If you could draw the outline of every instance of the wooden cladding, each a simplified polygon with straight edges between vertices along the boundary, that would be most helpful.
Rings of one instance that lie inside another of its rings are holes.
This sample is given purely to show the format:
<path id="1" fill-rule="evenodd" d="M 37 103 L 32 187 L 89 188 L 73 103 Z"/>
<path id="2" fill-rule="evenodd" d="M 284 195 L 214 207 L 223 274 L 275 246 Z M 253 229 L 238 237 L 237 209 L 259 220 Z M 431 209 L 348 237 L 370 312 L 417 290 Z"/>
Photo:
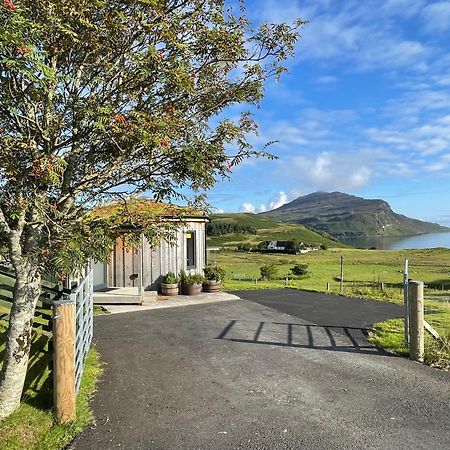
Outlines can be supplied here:
<path id="1" fill-rule="evenodd" d="M 118 238 L 107 269 L 107 283 L 109 287 L 139 287 L 142 278 L 142 285 L 145 290 L 157 290 L 163 276 L 170 272 L 177 274 L 182 270 L 188 270 L 201 273 L 205 264 L 205 223 L 199 222 L 190 222 L 187 229 L 179 229 L 177 233 L 177 245 L 171 245 L 163 240 L 158 247 L 152 248 L 145 237 L 140 247 L 127 247 L 122 237 Z"/>

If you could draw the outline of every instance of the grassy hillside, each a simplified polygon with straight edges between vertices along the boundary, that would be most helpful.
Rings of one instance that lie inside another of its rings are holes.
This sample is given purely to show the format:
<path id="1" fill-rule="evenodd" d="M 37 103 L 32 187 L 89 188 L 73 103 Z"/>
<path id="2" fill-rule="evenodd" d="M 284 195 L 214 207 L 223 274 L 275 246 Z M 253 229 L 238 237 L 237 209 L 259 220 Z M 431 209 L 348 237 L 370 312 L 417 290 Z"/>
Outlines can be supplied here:
<path id="1" fill-rule="evenodd" d="M 295 239 L 311 245 L 325 244 L 330 247 L 344 247 L 344 244 L 330 237 L 324 236 L 300 224 L 295 224 L 283 223 L 269 217 L 248 213 L 233 213 L 229 214 L 220 214 L 211 216 L 212 223 L 239 223 L 240 225 L 253 227 L 257 230 L 257 234 L 239 233 L 227 234 L 219 236 L 212 236 L 207 238 L 208 247 L 235 247 L 240 243 L 244 243 L 257 244 L 262 241 L 281 240 L 290 240 Z"/>

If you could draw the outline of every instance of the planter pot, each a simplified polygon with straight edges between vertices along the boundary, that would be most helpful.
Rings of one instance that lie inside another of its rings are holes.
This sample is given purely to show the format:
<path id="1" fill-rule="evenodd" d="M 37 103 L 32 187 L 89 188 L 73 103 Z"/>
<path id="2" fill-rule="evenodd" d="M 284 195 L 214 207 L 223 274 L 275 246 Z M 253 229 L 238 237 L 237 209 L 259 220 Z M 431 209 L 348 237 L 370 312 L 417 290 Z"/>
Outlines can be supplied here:
<path id="1" fill-rule="evenodd" d="M 178 295 L 179 291 L 178 284 L 173 284 L 161 283 L 161 290 L 163 295 L 171 296 Z"/>
<path id="2" fill-rule="evenodd" d="M 199 284 L 185 285 L 183 287 L 183 293 L 186 295 L 197 295 L 201 293 L 202 289 L 202 285 L 200 282 Z"/>
<path id="3" fill-rule="evenodd" d="M 203 291 L 206 292 L 210 293 L 219 292 L 221 291 L 221 281 L 212 280 L 208 280 L 204 283 L 203 284 Z"/>

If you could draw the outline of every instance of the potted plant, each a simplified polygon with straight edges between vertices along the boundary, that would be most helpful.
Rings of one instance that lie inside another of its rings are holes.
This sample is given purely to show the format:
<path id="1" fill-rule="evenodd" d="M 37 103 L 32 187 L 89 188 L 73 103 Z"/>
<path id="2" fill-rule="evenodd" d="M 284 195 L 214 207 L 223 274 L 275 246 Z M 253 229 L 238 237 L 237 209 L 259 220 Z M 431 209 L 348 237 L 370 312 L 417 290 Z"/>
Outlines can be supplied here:
<path id="1" fill-rule="evenodd" d="M 168 272 L 163 278 L 163 280 L 161 284 L 161 290 L 163 295 L 171 296 L 178 295 L 179 292 L 178 283 L 179 280 L 173 272 Z"/>
<path id="2" fill-rule="evenodd" d="M 201 274 L 197 274 L 187 275 L 185 274 L 181 276 L 181 282 L 182 286 L 183 294 L 188 295 L 197 295 L 201 293 L 202 287 L 202 283 L 206 280 Z"/>
<path id="3" fill-rule="evenodd" d="M 209 265 L 204 268 L 204 273 L 206 280 L 203 284 L 203 288 L 204 292 L 210 292 L 208 293 L 219 292 L 221 289 L 221 284 L 225 277 L 225 271 L 222 267 L 218 266 Z"/>

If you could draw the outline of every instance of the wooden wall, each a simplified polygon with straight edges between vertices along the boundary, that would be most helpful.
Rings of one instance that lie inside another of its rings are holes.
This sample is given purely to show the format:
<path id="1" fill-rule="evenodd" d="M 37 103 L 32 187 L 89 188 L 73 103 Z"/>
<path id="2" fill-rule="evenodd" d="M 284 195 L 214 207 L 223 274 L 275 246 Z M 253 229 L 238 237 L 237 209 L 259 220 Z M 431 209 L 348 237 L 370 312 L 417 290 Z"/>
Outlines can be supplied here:
<path id="1" fill-rule="evenodd" d="M 139 286 L 139 277 L 141 277 L 141 263 L 143 267 L 143 284 L 144 290 L 158 290 L 163 276 L 170 271 L 178 274 L 183 269 L 190 273 L 203 273 L 203 269 L 206 263 L 205 234 L 205 222 L 188 222 L 185 227 L 177 231 L 177 245 L 171 245 L 164 241 L 156 248 L 151 248 L 149 243 L 144 237 L 143 248 L 128 248 L 124 246 L 123 239 L 119 238 L 107 269 L 107 283 L 109 287 Z M 196 269 L 186 270 L 186 240 L 185 233 L 189 231 L 195 231 L 196 237 Z"/>

